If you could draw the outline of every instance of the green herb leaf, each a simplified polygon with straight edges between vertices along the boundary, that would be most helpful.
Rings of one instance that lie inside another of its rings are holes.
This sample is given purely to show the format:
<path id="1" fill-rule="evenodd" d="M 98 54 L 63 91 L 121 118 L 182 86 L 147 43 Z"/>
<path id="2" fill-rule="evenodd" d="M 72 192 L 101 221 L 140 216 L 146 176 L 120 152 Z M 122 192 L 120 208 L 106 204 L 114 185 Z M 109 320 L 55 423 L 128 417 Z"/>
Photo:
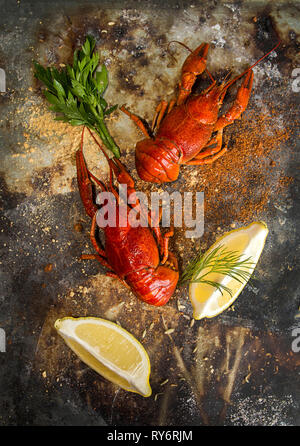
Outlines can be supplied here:
<path id="1" fill-rule="evenodd" d="M 49 102 L 54 105 L 59 105 L 60 101 L 57 96 L 51 93 L 49 92 L 51 91 L 45 91 L 44 94 L 48 101 Z"/>
<path id="2" fill-rule="evenodd" d="M 252 273 L 254 263 L 250 261 L 251 257 L 243 258 L 244 256 L 235 251 L 230 251 L 223 247 L 223 245 L 220 245 L 207 254 L 203 254 L 200 252 L 187 266 L 180 279 L 180 285 L 189 282 L 206 283 L 218 289 L 222 294 L 225 290 L 231 295 L 233 294 L 229 288 L 218 282 L 210 280 L 210 274 L 215 273 L 225 276 L 229 276 L 241 283 L 248 281 Z"/>
<path id="3" fill-rule="evenodd" d="M 119 105 L 115 105 L 109 108 L 105 111 L 105 115 L 107 115 L 107 116 L 111 114 L 118 106 Z"/>
<path id="4" fill-rule="evenodd" d="M 108 84 L 108 74 L 106 66 L 102 64 L 98 72 L 96 70 L 99 64 L 100 55 L 94 52 L 95 46 L 95 41 L 92 36 L 87 36 L 86 40 L 81 49 L 75 49 L 73 57 L 73 66 L 67 66 L 59 71 L 54 67 L 45 68 L 34 60 L 35 77 L 41 81 L 45 86 L 44 95 L 51 105 L 49 109 L 59 114 L 54 119 L 70 123 L 72 125 L 84 125 L 97 132 L 105 145 L 117 158 L 121 157 L 119 148 L 111 136 L 104 122 L 104 117 L 108 115 L 118 107 L 115 105 L 107 109 L 108 105 L 103 96 Z"/>
<path id="5" fill-rule="evenodd" d="M 53 81 L 54 88 L 56 89 L 58 97 L 62 100 L 62 98 L 65 98 L 66 96 L 66 94 L 64 89 L 60 82 L 55 79 Z"/>
<path id="6" fill-rule="evenodd" d="M 108 74 L 106 66 L 103 63 L 100 70 L 96 72 L 96 86 L 100 94 L 102 94 L 105 90 L 107 88 L 108 82 Z"/>
<path id="7" fill-rule="evenodd" d="M 89 56 L 90 54 L 91 48 L 90 44 L 90 40 L 91 39 L 87 38 L 85 43 L 82 47 L 82 50 L 85 55 Z"/>
<path id="8" fill-rule="evenodd" d="M 85 89 L 81 84 L 80 82 L 76 80 L 72 80 L 72 82 L 73 92 L 81 99 L 83 99 L 85 95 Z"/>

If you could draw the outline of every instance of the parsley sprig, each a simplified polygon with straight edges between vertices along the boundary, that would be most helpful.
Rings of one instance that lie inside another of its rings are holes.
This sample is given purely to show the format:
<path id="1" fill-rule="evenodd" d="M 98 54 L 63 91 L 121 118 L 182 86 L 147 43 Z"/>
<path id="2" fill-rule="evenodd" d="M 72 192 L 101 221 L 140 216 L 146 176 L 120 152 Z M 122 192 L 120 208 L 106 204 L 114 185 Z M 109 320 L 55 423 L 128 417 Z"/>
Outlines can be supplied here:
<path id="1" fill-rule="evenodd" d="M 43 93 L 50 104 L 50 109 L 58 114 L 54 119 L 63 121 L 69 123 L 74 126 L 80 125 L 84 125 L 95 131 L 100 137 L 105 146 L 118 158 L 120 157 L 120 152 L 119 148 L 111 136 L 104 122 L 105 117 L 111 114 L 117 107 L 117 105 L 109 107 L 103 96 L 108 84 L 108 74 L 106 66 L 103 63 L 98 69 L 100 58 L 99 54 L 94 52 L 95 46 L 95 40 L 89 35 L 81 49 L 75 50 L 73 58 L 73 66 L 68 65 L 60 70 L 53 66 L 45 68 L 34 60 L 35 71 L 34 76 L 47 86 Z"/>
<path id="2" fill-rule="evenodd" d="M 254 263 L 250 261 L 251 257 L 245 258 L 240 253 L 226 249 L 223 245 L 220 245 L 207 254 L 204 254 L 200 251 L 194 259 L 190 261 L 180 278 L 180 284 L 183 284 L 187 282 L 201 282 L 212 286 L 219 290 L 223 294 L 224 290 L 232 296 L 232 290 L 221 283 L 211 280 L 210 279 L 210 274 L 217 273 L 225 276 L 229 276 L 241 283 L 248 281 L 252 274 Z"/>

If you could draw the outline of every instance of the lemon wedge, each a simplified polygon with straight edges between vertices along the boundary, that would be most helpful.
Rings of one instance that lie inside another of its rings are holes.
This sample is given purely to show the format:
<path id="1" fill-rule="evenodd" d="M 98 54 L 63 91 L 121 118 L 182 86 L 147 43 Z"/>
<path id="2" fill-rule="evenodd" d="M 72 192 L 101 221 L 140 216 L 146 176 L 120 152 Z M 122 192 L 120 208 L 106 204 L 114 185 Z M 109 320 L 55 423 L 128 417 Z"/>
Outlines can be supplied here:
<path id="1" fill-rule="evenodd" d="M 151 396 L 152 391 L 149 383 L 150 371 L 150 361 L 147 352 L 135 337 L 115 323 L 100 318 L 92 317 L 86 317 L 78 318 L 67 317 L 56 320 L 54 325 L 59 334 L 62 336 L 66 343 L 78 356 L 82 361 L 105 378 L 124 389 L 129 391 L 138 393 L 145 397 Z"/>
<path id="2" fill-rule="evenodd" d="M 205 277 L 211 281 L 216 282 L 231 289 L 231 294 L 225 290 L 221 291 L 209 284 L 198 282 L 200 283 L 191 282 L 189 288 L 189 294 L 193 309 L 193 315 L 194 319 L 199 320 L 206 317 L 209 318 L 216 316 L 229 307 L 237 298 L 245 286 L 249 279 L 242 283 L 228 275 L 224 275 L 212 272 Z M 229 251 L 235 251 L 245 259 L 250 258 L 251 266 L 247 270 L 251 275 L 255 268 L 264 247 L 265 241 L 268 234 L 268 229 L 266 224 L 262 222 L 252 222 L 249 226 L 234 230 L 227 233 L 220 237 L 205 254 L 205 256 L 220 245 Z M 206 271 L 203 269 L 200 274 L 202 276 Z"/>

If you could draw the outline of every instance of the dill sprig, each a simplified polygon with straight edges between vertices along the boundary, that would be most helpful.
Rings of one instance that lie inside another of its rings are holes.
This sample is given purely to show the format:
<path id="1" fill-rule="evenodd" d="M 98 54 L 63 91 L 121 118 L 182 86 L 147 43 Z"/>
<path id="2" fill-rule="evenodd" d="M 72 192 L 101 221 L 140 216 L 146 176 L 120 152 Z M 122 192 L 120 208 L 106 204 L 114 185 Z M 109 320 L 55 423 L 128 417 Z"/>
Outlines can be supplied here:
<path id="1" fill-rule="evenodd" d="M 81 49 L 75 50 L 73 58 L 73 66 L 67 65 L 60 70 L 53 66 L 45 68 L 34 60 L 35 73 L 34 74 L 36 78 L 43 82 L 46 87 L 44 94 L 49 103 L 51 104 L 50 109 L 58 114 L 54 119 L 63 121 L 69 123 L 74 126 L 80 125 L 84 125 L 95 131 L 100 137 L 105 146 L 118 158 L 120 157 L 120 152 L 119 148 L 111 136 L 103 120 L 118 107 L 116 105 L 109 107 L 103 96 L 108 84 L 108 74 L 106 66 L 103 64 L 98 68 L 100 58 L 99 54 L 94 52 L 95 46 L 95 40 L 89 35 Z"/>
<path id="2" fill-rule="evenodd" d="M 189 262 L 180 279 L 180 285 L 189 282 L 200 283 L 205 283 L 217 289 L 223 294 L 224 291 L 228 292 L 232 297 L 232 290 L 220 283 L 209 279 L 209 275 L 213 273 L 217 273 L 224 276 L 229 276 L 241 283 L 248 281 L 253 271 L 254 262 L 250 261 L 251 257 L 244 259 L 240 253 L 226 249 L 223 245 L 220 245 L 207 254 L 204 254 L 200 251 L 198 255 L 193 260 Z"/>

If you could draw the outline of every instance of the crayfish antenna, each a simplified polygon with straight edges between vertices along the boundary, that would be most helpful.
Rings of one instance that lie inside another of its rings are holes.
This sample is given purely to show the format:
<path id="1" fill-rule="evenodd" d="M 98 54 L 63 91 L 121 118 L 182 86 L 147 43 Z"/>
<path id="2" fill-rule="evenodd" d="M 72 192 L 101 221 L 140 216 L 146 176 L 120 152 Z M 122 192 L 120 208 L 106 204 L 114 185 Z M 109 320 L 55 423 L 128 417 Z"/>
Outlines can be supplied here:
<path id="1" fill-rule="evenodd" d="M 84 205 L 86 212 L 92 219 L 98 209 L 94 202 L 93 197 L 93 186 L 91 180 L 91 178 L 95 180 L 98 185 L 103 189 L 101 190 L 106 190 L 105 185 L 99 180 L 91 174 L 87 167 L 83 153 L 83 149 L 84 127 L 83 129 L 81 137 L 81 142 L 80 149 L 76 153 L 77 180 L 78 184 L 79 191 L 83 205 Z"/>
<path id="2" fill-rule="evenodd" d="M 91 130 L 87 127 L 88 130 L 91 136 L 95 142 L 101 150 L 105 157 L 106 157 L 107 161 L 111 160 L 110 159 L 109 157 L 99 142 L 94 135 Z"/>
<path id="3" fill-rule="evenodd" d="M 84 136 L 85 126 L 83 126 L 83 128 L 81 136 L 81 142 L 80 147 L 81 157 L 84 163 L 85 168 L 86 170 L 86 174 L 95 181 L 97 185 L 101 187 L 102 191 L 106 191 L 107 189 L 104 183 L 100 180 L 94 175 L 92 173 L 90 170 L 88 170 L 86 165 L 83 153 L 83 146 Z M 89 129 L 88 129 L 91 135 L 93 136 Z"/>
<path id="4" fill-rule="evenodd" d="M 104 155 L 109 165 L 110 169 L 110 178 L 109 182 L 110 188 L 112 192 L 119 201 L 119 197 L 113 185 L 113 171 L 115 166 L 112 159 L 109 158 L 109 157 L 97 139 L 89 128 L 88 129 L 88 130 L 90 134 L 93 139 Z M 93 179 L 95 179 L 95 177 L 92 176 Z"/>
<path id="5" fill-rule="evenodd" d="M 110 189 L 115 196 L 119 203 L 120 198 L 118 193 L 113 185 L 113 172 L 116 177 L 119 184 L 126 184 L 128 188 L 128 195 L 135 192 L 135 184 L 133 179 L 121 162 L 115 157 L 111 158 L 107 155 L 105 151 L 97 139 L 88 127 L 88 130 L 93 139 L 100 149 L 106 158 L 108 162 L 110 169 L 110 179 L 109 181 Z"/>
<path id="6" fill-rule="evenodd" d="M 242 77 L 251 70 L 260 62 L 264 59 L 278 47 L 281 43 L 281 41 L 279 41 L 272 49 L 258 60 L 252 65 L 248 68 L 242 73 L 238 75 L 233 79 L 223 85 L 223 86 L 222 90 L 226 92 L 227 89 L 234 83 L 239 79 Z M 226 93 L 224 93 L 223 98 L 225 94 Z"/>
<path id="7" fill-rule="evenodd" d="M 187 45 L 180 41 L 174 40 L 173 40 L 169 42 L 167 47 L 167 51 L 169 52 L 170 46 L 172 43 L 176 43 L 182 46 L 186 49 L 191 53 L 193 52 Z"/>

